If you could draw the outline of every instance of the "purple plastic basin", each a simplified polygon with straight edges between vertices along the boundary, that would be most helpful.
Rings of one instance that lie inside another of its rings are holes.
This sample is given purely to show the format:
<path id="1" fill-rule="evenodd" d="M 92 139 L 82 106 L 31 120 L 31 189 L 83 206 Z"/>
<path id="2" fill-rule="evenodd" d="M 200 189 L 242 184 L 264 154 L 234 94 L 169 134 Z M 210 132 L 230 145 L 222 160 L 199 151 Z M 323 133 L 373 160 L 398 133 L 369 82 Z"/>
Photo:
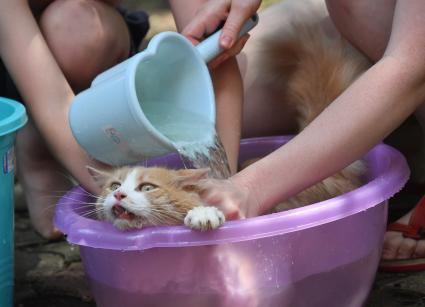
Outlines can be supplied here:
<path id="1" fill-rule="evenodd" d="M 182 226 L 168 227 L 153 227 L 135 231 L 121 232 L 108 223 L 84 217 L 85 203 L 94 201 L 78 186 L 66 194 L 58 204 L 55 218 L 57 227 L 66 234 L 70 243 L 79 245 L 84 266 L 98 307 L 136 307 L 145 306 L 202 307 L 235 306 L 284 307 L 313 306 L 338 307 L 361 306 L 369 293 L 379 261 L 382 242 L 387 220 L 387 199 L 400 190 L 408 179 L 409 170 L 403 156 L 396 150 L 380 143 L 364 157 L 368 163 L 368 179 L 364 185 L 354 191 L 326 201 L 284 212 L 242 220 L 226 222 L 220 229 L 203 233 L 190 230 Z M 242 140 L 241 145 L 241 161 L 269 153 L 288 141 L 290 137 L 270 137 Z M 180 159 L 175 154 L 149 161 L 150 165 L 162 165 L 170 167 L 181 167 Z"/>

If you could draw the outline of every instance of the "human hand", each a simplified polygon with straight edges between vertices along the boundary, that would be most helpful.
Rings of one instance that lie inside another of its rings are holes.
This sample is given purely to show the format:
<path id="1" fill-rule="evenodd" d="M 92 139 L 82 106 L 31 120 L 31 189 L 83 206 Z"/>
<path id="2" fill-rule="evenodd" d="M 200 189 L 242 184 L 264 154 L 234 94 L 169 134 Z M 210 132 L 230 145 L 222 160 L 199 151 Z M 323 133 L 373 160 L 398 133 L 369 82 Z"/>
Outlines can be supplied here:
<path id="1" fill-rule="evenodd" d="M 200 181 L 198 185 L 200 189 L 200 195 L 203 201 L 204 202 L 209 205 L 214 206 L 221 210 L 225 216 L 227 220 L 240 219 L 256 216 L 260 213 L 260 207 L 256 199 L 249 188 L 244 186 L 239 185 L 230 178 L 225 180 L 219 179 L 205 179 Z"/>
<path id="2" fill-rule="evenodd" d="M 239 33 L 243 24 L 253 15 L 255 14 L 260 5 L 261 0 L 217 0 L 206 2 L 197 12 L 193 19 L 181 32 L 195 44 L 199 43 L 203 37 L 214 32 L 224 20 L 224 23 L 220 37 L 220 48 L 226 49 L 217 58 L 210 62 L 209 67 L 215 67 L 229 58 L 238 54 L 242 49 L 249 37 L 248 33 L 239 38 Z"/>

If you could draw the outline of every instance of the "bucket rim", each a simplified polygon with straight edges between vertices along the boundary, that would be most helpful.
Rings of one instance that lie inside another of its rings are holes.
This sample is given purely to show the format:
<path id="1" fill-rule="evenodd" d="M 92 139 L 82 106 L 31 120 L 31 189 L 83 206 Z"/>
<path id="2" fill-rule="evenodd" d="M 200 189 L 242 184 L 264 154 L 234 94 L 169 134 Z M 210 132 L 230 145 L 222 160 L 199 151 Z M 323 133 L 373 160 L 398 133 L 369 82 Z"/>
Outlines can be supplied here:
<path id="1" fill-rule="evenodd" d="M 20 102 L 4 97 L 0 97 L 0 104 L 5 104 L 9 106 L 13 109 L 13 113 L 5 118 L 0 120 L 0 136 L 4 136 L 14 132 L 19 129 L 26 124 L 28 119 L 25 108 Z"/>
<path id="2" fill-rule="evenodd" d="M 372 169 L 371 178 L 362 186 L 355 190 L 331 199 L 295 209 L 241 220 L 229 221 L 217 230 L 205 232 L 194 231 L 184 226 L 169 226 L 147 227 L 143 229 L 123 232 L 114 228 L 112 224 L 80 216 L 76 211 L 81 204 L 81 199 L 87 193 L 80 187 L 76 187 L 65 195 L 57 205 L 55 219 L 56 226 L 67 235 L 67 239 L 69 243 L 87 247 L 126 251 L 139 251 L 159 247 L 184 247 L 232 243 L 286 234 L 334 222 L 368 210 L 380 204 L 386 204 L 388 199 L 401 190 L 409 178 L 410 172 L 405 159 L 402 154 L 395 149 L 385 144 L 377 144 L 364 158 Z M 286 136 L 274 137 L 249 138 L 241 141 L 241 146 L 263 142 L 276 145 L 282 145 L 291 139 Z M 355 204 L 346 205 L 354 199 Z"/>

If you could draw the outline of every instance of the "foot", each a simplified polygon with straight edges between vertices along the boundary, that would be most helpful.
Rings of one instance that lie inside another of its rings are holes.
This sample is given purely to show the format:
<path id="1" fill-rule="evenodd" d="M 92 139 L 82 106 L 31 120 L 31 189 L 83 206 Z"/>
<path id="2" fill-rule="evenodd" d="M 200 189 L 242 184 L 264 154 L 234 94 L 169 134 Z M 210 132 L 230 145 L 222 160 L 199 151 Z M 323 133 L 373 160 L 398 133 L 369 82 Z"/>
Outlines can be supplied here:
<path id="1" fill-rule="evenodd" d="M 54 158 L 50 154 L 46 146 L 30 122 L 18 134 L 16 142 L 17 172 L 17 177 L 23 188 L 30 217 L 33 227 L 44 239 L 55 240 L 60 238 L 63 234 L 53 225 L 53 220 L 56 203 L 63 194 L 71 188 L 72 182 L 67 178 L 63 169 Z"/>
<path id="2" fill-rule="evenodd" d="M 401 232 L 394 231 L 390 231 L 385 232 L 383 249 L 381 257 L 382 260 L 403 260 L 408 259 L 421 258 L 425 257 L 425 239 L 415 239 L 403 236 Z M 411 211 L 397 221 L 397 223 L 404 225 L 408 225 L 412 214 L 414 210 L 413 208 Z"/>

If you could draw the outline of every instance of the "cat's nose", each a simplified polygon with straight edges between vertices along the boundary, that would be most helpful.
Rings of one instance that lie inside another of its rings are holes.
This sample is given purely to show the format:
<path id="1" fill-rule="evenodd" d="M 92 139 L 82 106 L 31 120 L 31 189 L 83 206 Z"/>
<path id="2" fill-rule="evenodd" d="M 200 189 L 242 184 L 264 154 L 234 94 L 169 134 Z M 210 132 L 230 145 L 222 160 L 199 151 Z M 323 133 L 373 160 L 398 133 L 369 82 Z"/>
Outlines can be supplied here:
<path id="1" fill-rule="evenodd" d="M 127 195 L 124 193 L 120 191 L 116 191 L 114 194 L 114 197 L 118 200 L 124 199 Z"/>

